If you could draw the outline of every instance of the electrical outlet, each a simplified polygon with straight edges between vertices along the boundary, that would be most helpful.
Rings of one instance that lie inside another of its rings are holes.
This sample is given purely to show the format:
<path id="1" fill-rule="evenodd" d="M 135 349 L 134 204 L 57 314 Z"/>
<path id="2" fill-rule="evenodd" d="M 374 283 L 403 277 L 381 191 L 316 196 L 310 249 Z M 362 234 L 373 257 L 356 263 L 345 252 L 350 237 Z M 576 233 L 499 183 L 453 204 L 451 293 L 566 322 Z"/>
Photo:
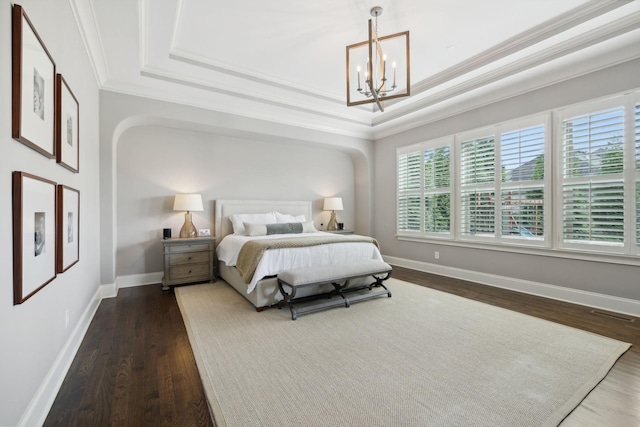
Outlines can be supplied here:
<path id="1" fill-rule="evenodd" d="M 67 330 L 69 326 L 70 316 L 70 312 L 68 308 L 66 311 L 65 309 L 65 327 Z"/>
<path id="2" fill-rule="evenodd" d="M 440 258 L 440 254 L 439 251 L 435 251 L 434 254 L 435 259 L 439 259 Z"/>

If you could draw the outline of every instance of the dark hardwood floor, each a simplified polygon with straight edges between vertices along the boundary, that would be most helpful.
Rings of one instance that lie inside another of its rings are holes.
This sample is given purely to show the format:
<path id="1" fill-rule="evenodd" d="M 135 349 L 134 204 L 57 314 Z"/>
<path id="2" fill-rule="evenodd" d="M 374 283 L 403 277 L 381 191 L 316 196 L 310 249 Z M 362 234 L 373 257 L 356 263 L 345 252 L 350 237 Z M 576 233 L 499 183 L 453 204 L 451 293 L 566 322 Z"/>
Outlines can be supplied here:
<path id="1" fill-rule="evenodd" d="M 182 318 L 173 292 L 161 292 L 161 284 L 120 289 L 117 297 L 102 300 L 49 413 L 44 426 L 213 426 L 200 379 Z"/>
<path id="2" fill-rule="evenodd" d="M 97 311 L 46 420 L 46 426 L 213 426 L 184 325 L 173 292 L 161 292 L 159 284 L 141 287 L 121 289 L 117 297 L 103 300 Z M 613 313 L 594 314 L 592 308 L 580 306 L 402 268 L 394 267 L 393 277 L 599 334 L 632 343 L 633 347 L 620 358 L 607 378 L 562 424 L 567 426 L 600 425 L 615 426 L 634 425 L 640 418 L 637 407 L 640 397 L 640 320 L 631 317 L 629 321 L 619 318 Z"/>

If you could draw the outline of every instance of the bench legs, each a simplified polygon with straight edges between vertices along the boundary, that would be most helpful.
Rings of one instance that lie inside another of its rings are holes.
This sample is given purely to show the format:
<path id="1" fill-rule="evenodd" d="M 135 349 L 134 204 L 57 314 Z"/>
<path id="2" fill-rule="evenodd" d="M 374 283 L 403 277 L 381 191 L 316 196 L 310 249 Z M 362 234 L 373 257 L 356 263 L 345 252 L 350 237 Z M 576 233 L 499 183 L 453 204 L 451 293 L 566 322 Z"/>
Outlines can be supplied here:
<path id="1" fill-rule="evenodd" d="M 295 298 L 296 291 L 298 287 L 289 285 L 289 284 L 278 279 L 278 284 L 280 291 L 284 298 L 281 302 L 286 302 L 291 312 L 292 320 L 296 320 L 298 315 L 322 310 L 338 306 L 344 305 L 349 308 L 349 301 L 340 291 L 348 286 L 350 280 L 347 280 L 342 284 L 335 282 L 330 283 L 334 286 L 334 291 L 303 297 Z M 315 301 L 319 301 L 314 304 L 296 308 L 295 304 L 308 301 Z M 285 291 L 285 287 L 290 288 L 290 292 Z M 341 298 L 335 299 L 338 295 Z M 278 308 L 281 308 L 280 303 Z"/>
<path id="2" fill-rule="evenodd" d="M 278 286 L 284 299 L 279 303 L 278 308 L 281 308 L 282 303 L 286 303 L 291 311 L 292 320 L 296 320 L 299 314 L 300 315 L 343 305 L 348 308 L 353 303 L 370 299 L 385 295 L 390 298 L 392 296 L 390 291 L 382 282 L 386 280 L 392 275 L 390 271 L 385 274 L 377 275 L 371 275 L 376 281 L 370 284 L 352 288 L 348 288 L 350 280 L 348 279 L 343 282 L 345 283 L 331 282 L 334 287 L 332 291 L 325 293 L 303 297 L 295 298 L 296 290 L 306 285 L 297 286 L 293 286 L 279 279 L 278 280 Z M 308 301 L 318 301 L 309 305 L 296 307 L 296 304 Z M 372 291 L 373 288 L 382 287 L 382 290 Z M 285 289 L 285 287 L 291 290 L 288 293 Z M 338 296 L 341 298 L 333 298 Z"/>

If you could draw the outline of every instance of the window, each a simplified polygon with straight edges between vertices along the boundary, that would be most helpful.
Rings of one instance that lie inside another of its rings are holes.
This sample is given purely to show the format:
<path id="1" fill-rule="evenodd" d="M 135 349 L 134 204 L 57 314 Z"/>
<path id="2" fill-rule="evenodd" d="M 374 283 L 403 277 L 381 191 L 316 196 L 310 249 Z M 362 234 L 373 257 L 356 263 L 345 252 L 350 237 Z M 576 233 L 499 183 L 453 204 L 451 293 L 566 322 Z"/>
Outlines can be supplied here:
<path id="1" fill-rule="evenodd" d="M 545 160 L 547 121 L 546 117 L 540 116 L 529 120 L 521 120 L 481 131 L 464 134 L 459 137 L 460 157 L 459 163 L 460 173 L 460 210 L 459 214 L 460 226 L 460 239 L 532 245 L 548 244 L 544 233 L 545 204 Z"/>
<path id="2" fill-rule="evenodd" d="M 625 110 L 622 97 L 602 103 L 590 104 L 561 113 L 561 166 L 561 199 L 559 205 L 560 216 L 560 247 L 564 248 L 616 252 L 624 252 L 625 236 L 625 189 L 624 160 Z"/>
<path id="3" fill-rule="evenodd" d="M 459 242 L 542 247 L 554 250 L 596 252 L 601 254 L 640 255 L 640 92 L 579 105 L 423 143 L 418 145 L 398 149 L 398 235 L 427 238 L 445 238 Z"/>
<path id="4" fill-rule="evenodd" d="M 476 236 L 493 237 L 495 232 L 495 140 L 494 135 L 465 140 L 460 145 L 460 195 L 460 234 L 467 237 Z"/>
<path id="5" fill-rule="evenodd" d="M 546 130 L 548 126 L 540 123 L 529 127 L 501 132 L 500 140 L 501 176 L 501 236 L 506 239 L 523 239 L 531 243 L 535 241 L 541 242 L 545 241 L 545 210 L 547 194 L 545 180 L 546 172 L 545 155 L 546 145 Z"/>
<path id="6" fill-rule="evenodd" d="M 451 177 L 450 164 L 450 149 L 448 145 L 436 148 L 424 150 L 424 174 L 425 178 L 424 187 L 424 231 L 428 233 L 449 233 L 451 224 L 451 211 L 450 188 Z"/>
<path id="7" fill-rule="evenodd" d="M 449 237 L 451 229 L 451 147 L 448 141 L 436 141 L 428 145 L 409 147 L 398 152 L 398 207 L 397 229 L 399 233 L 414 235 L 429 235 L 435 237 Z"/>
<path id="8" fill-rule="evenodd" d="M 636 253 L 640 252 L 640 102 L 635 105 L 634 118 L 635 127 L 634 125 L 635 157 L 635 200 L 636 198 L 635 217 L 636 224 L 635 249 Z"/>
<path id="9" fill-rule="evenodd" d="M 421 229 L 421 197 L 420 193 L 422 180 L 421 171 L 421 151 L 413 151 L 399 156 L 398 165 L 398 229 L 405 231 L 415 231 L 419 232 Z"/>

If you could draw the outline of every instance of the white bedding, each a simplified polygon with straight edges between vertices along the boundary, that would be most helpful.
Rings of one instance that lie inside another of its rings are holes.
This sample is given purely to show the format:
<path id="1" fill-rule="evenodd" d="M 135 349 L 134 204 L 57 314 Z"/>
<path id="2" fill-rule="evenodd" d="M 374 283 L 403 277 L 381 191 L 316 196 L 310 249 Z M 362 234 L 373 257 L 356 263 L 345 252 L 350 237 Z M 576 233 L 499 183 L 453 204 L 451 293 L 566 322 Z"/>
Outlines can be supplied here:
<path id="1" fill-rule="evenodd" d="M 247 288 L 247 293 L 251 293 L 255 288 L 257 282 L 266 276 L 272 276 L 289 269 L 320 265 L 342 263 L 373 259 L 382 261 L 382 257 L 377 247 L 373 243 L 359 242 L 346 242 L 342 243 L 296 248 L 270 249 L 266 251 L 257 267 L 253 277 Z M 231 234 L 225 237 L 217 247 L 217 253 L 218 259 L 230 267 L 235 266 L 242 245 L 249 240 L 257 240 L 274 239 L 286 237 L 294 237 L 290 234 L 286 235 L 250 236 Z M 327 234 L 323 232 L 309 233 L 296 234 L 295 237 L 305 238 Z"/>

